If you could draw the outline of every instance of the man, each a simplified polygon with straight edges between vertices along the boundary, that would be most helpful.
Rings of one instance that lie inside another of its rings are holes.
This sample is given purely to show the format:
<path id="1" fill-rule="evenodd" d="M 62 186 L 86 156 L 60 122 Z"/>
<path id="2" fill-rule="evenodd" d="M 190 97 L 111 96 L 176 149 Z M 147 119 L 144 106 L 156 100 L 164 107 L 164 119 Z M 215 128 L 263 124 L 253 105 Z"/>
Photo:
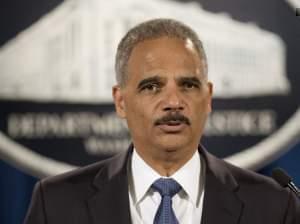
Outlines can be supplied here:
<path id="1" fill-rule="evenodd" d="M 210 112 L 213 86 L 208 80 L 206 56 L 201 43 L 194 31 L 180 22 L 167 19 L 156 19 L 140 24 L 129 31 L 119 44 L 116 57 L 116 71 L 117 85 L 113 87 L 113 95 L 117 114 L 127 122 L 133 143 L 126 152 L 107 160 L 58 176 L 48 178 L 37 183 L 33 196 L 31 205 L 25 220 L 25 224 L 110 223 L 114 224 L 139 223 L 180 223 L 187 224 L 191 223 L 214 224 L 218 223 L 235 224 L 278 224 L 293 224 L 300 223 L 300 205 L 298 200 L 292 192 L 281 187 L 271 179 L 233 166 L 213 156 L 199 145 L 206 119 Z"/>

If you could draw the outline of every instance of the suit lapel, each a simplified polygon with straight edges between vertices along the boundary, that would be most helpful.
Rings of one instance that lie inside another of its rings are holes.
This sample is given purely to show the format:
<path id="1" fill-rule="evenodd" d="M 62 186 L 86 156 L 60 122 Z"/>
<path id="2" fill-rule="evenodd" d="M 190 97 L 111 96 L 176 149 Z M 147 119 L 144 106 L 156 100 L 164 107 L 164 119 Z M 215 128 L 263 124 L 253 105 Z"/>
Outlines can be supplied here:
<path id="1" fill-rule="evenodd" d="M 224 162 L 216 158 L 204 150 L 201 149 L 200 152 L 204 157 L 206 161 L 205 189 L 203 206 L 202 219 L 202 224 L 228 223 L 233 224 L 238 224 L 242 213 L 243 208 L 243 204 L 238 197 L 236 193 L 238 189 L 238 184 L 225 165 L 223 165 Z"/>
<path id="2" fill-rule="evenodd" d="M 131 153 L 130 149 L 129 152 L 125 154 L 125 153 L 115 158 L 111 159 L 107 166 L 106 166 L 101 170 L 99 172 L 94 180 L 95 191 L 88 200 L 87 202 L 92 224 L 106 223 L 117 224 L 130 224 L 131 222 L 130 212 L 129 205 L 128 186 L 127 175 L 127 164 L 128 158 Z"/>

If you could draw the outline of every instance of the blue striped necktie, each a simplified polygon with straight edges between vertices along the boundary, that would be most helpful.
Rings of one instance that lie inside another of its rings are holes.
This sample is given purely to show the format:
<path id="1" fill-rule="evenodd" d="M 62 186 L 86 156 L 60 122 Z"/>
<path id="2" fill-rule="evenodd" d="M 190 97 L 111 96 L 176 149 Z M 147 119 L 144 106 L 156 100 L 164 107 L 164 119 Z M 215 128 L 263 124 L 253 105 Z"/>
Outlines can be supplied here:
<path id="1" fill-rule="evenodd" d="M 161 202 L 155 216 L 154 220 L 154 224 L 177 224 L 179 223 L 176 217 L 172 208 L 172 197 L 181 190 L 181 187 L 174 179 L 170 178 L 161 178 L 157 180 L 152 184 L 152 188 L 160 193 L 161 197 L 162 197 Z"/>

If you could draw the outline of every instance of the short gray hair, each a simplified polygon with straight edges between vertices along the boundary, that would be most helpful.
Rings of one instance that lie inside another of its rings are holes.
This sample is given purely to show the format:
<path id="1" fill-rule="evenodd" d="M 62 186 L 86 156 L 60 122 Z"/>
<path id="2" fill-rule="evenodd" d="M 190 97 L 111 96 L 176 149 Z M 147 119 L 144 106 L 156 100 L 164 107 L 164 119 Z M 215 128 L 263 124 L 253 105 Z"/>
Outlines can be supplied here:
<path id="1" fill-rule="evenodd" d="M 195 48 L 202 62 L 203 66 L 204 74 L 207 74 L 207 60 L 203 45 L 196 32 L 186 25 L 180 22 L 173 19 L 154 19 L 139 24 L 128 31 L 126 35 L 122 39 L 119 44 L 117 50 L 115 62 L 115 68 L 117 84 L 121 86 L 124 86 L 127 80 L 127 68 L 129 59 L 132 51 L 137 44 L 143 41 L 148 40 L 154 39 L 165 36 L 173 38 L 178 38 L 184 40 L 190 39 L 194 45 Z"/>

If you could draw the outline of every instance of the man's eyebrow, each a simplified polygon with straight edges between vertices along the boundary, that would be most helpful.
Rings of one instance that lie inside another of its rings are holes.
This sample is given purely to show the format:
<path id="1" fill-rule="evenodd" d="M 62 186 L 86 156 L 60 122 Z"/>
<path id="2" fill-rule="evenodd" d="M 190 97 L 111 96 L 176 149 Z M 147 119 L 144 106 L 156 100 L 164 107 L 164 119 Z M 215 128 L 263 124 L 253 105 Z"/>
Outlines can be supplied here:
<path id="1" fill-rule="evenodd" d="M 202 83 L 199 78 L 195 76 L 190 76 L 192 77 L 182 77 L 178 78 L 178 82 L 182 83 L 185 82 L 190 82 L 201 85 Z"/>
<path id="2" fill-rule="evenodd" d="M 151 76 L 153 77 L 146 78 L 142 80 L 138 83 L 138 89 L 143 87 L 145 85 L 149 83 L 158 82 L 162 81 L 160 80 L 162 79 L 158 76 Z"/>

